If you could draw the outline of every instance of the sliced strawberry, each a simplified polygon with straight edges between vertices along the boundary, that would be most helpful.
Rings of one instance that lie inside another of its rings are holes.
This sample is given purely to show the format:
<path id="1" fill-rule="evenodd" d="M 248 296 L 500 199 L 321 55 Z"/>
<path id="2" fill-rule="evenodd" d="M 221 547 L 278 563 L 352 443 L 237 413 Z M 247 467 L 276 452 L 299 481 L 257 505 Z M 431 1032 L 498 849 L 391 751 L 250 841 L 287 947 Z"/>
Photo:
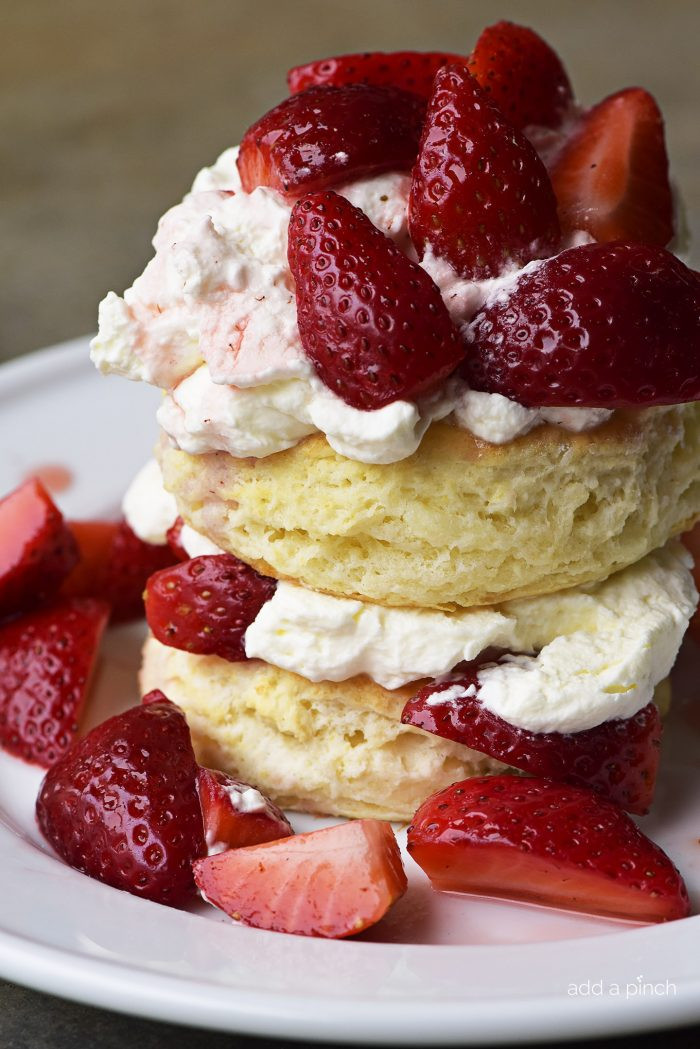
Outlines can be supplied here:
<path id="1" fill-rule="evenodd" d="M 318 86 L 289 97 L 267 113 L 248 129 L 242 139 L 237 164 L 244 190 L 249 193 L 259 186 L 267 186 L 291 198 L 338 183 L 385 171 L 409 170 L 416 156 L 425 109 L 425 102 L 415 95 L 397 89 L 366 84 L 351 84 L 341 87 Z"/>
<path id="2" fill-rule="evenodd" d="M 665 246 L 673 236 L 673 206 L 663 119 L 657 103 L 648 92 L 640 88 L 630 88 L 612 95 L 593 108 L 584 116 L 577 132 L 556 158 L 550 174 L 557 199 L 562 228 L 568 231 L 582 229 L 587 231 L 599 242 L 622 240 Z"/>
<path id="3" fill-rule="evenodd" d="M 464 68 L 449 65 L 438 72 L 413 173 L 409 202 L 409 224 L 411 236 L 421 258 L 429 245 L 435 254 L 445 259 L 464 278 L 479 279 L 497 276 L 506 268 L 552 252 L 560 237 L 555 198 L 544 164 L 529 141 L 506 121 L 500 110 Z"/>
<path id="4" fill-rule="evenodd" d="M 615 243 L 574 247 L 531 268 L 521 276 L 508 298 L 488 303 L 470 325 L 470 345 L 462 371 L 474 389 L 499 393 L 526 406 L 636 407 L 687 402 L 700 398 L 700 283 L 692 272 L 671 254 L 659 247 Z"/>
<path id="5" fill-rule="evenodd" d="M 63 517 L 41 482 L 32 477 L 0 501 L 0 617 L 25 610 L 52 596 L 78 560 L 78 551 L 74 540 L 64 521 Z"/>
<path id="6" fill-rule="evenodd" d="M 464 56 L 441 52 L 398 51 L 394 52 L 368 52 L 342 55 L 318 60 L 292 68 L 287 75 L 287 84 L 292 95 L 313 86 L 340 86 L 356 83 L 365 83 L 380 86 L 390 86 L 414 93 L 426 99 L 430 97 L 435 75 L 438 69 L 447 64 L 467 62 Z"/>
<path id="7" fill-rule="evenodd" d="M 403 722 L 466 745 L 530 774 L 568 783 L 589 786 L 627 810 L 639 814 L 647 813 L 653 797 L 662 731 L 661 717 L 654 703 L 650 703 L 631 718 L 612 720 L 590 729 L 574 733 L 534 733 L 512 725 L 487 709 L 479 700 L 479 667 L 475 665 L 448 680 L 426 686 L 405 704 L 402 716 Z"/>
<path id="8" fill-rule="evenodd" d="M 189 555 L 182 543 L 182 530 L 185 523 L 182 517 L 178 516 L 170 527 L 167 532 L 167 542 L 174 556 L 180 561 L 184 561 L 189 560 Z"/>
<path id="9" fill-rule="evenodd" d="M 254 845 L 287 837 L 293 834 L 291 826 L 281 810 L 255 788 L 222 772 L 200 767 L 197 782 L 205 829 L 205 837 L 210 856 L 229 849 Z"/>
<path id="10" fill-rule="evenodd" d="M 175 906 L 185 902 L 194 892 L 191 862 L 206 852 L 201 810 L 196 787 L 197 767 L 184 714 L 167 700 L 137 707 L 101 723 L 71 749 L 46 775 L 37 802 L 38 827 L 59 855 L 71 866 L 96 879 L 147 899 Z"/>
<path id="11" fill-rule="evenodd" d="M 100 597 L 112 605 L 112 622 L 126 621 L 144 616 L 143 592 L 148 578 L 154 573 L 175 563 L 177 559 L 169 545 L 146 543 L 137 536 L 126 522 L 77 521 L 69 523 L 80 552 L 80 562 L 64 584 L 62 592 L 67 596 L 89 596 Z"/>
<path id="12" fill-rule="evenodd" d="M 29 762 L 49 767 L 61 758 L 74 740 L 85 703 L 101 637 L 109 615 L 109 607 L 102 602 L 89 600 L 67 600 L 57 602 L 0 626 L 0 745 L 13 754 Z"/>
<path id="13" fill-rule="evenodd" d="M 408 831 L 408 851 L 437 889 L 510 899 L 642 922 L 659 922 L 688 916 L 690 909 L 685 882 L 666 854 L 637 828 L 630 818 L 615 805 L 586 788 L 562 785 L 548 780 L 498 775 L 470 779 L 450 786 L 428 798 L 418 810 Z"/>
<path id="14" fill-rule="evenodd" d="M 338 938 L 357 934 L 380 920 L 394 902 L 405 892 L 407 883 L 394 833 L 389 823 L 376 820 L 359 820 L 278 841 L 234 850 L 194 862 L 195 881 L 207 899 L 235 919 L 259 928 L 301 935 Z"/>
<path id="15" fill-rule="evenodd" d="M 245 660 L 244 634 L 265 602 L 273 596 L 277 581 L 262 576 L 230 554 L 201 556 L 155 573 L 148 581 L 145 600 L 147 621 L 155 637 L 165 645 L 200 654 L 214 654 L 230 661 Z"/>
<path id="16" fill-rule="evenodd" d="M 296 282 L 298 328 L 304 349 L 324 383 L 351 406 L 371 411 L 398 399 L 414 399 L 436 387 L 459 363 L 465 352 L 436 285 L 423 269 L 413 262 L 358 209 L 340 196 L 331 191 L 309 195 L 295 204 L 289 226 L 289 263 Z"/>
<path id="17" fill-rule="evenodd" d="M 531 125 L 557 127 L 574 100 L 571 85 L 560 59 L 551 47 L 532 29 L 504 21 L 483 30 L 468 61 L 469 70 L 484 91 L 488 93 L 514 127 L 521 129 Z"/>

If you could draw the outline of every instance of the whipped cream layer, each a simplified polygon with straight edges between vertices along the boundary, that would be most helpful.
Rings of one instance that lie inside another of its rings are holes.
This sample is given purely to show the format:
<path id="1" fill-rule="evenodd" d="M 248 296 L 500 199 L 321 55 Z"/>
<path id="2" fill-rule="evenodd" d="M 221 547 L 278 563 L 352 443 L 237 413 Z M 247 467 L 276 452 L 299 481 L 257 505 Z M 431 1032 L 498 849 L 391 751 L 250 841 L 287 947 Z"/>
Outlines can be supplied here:
<path id="1" fill-rule="evenodd" d="M 364 673 L 389 690 L 416 680 L 446 676 L 460 661 L 475 659 L 490 646 L 516 653 L 479 671 L 479 699 L 488 709 L 515 726 L 534 732 L 578 732 L 615 718 L 630 718 L 652 699 L 655 686 L 669 674 L 698 599 L 691 571 L 692 559 L 676 540 L 602 582 L 547 595 L 452 613 L 408 608 L 393 608 L 319 593 L 282 581 L 244 635 L 246 654 L 295 673 L 311 681 L 342 681 Z M 169 512 L 173 521 L 177 512 L 154 462 L 141 471 L 125 496 L 124 509 L 132 529 L 146 541 L 158 541 Z M 180 539 L 190 556 L 223 552 L 206 538 L 185 525 Z"/>
<path id="2" fill-rule="evenodd" d="M 570 409 L 539 411 L 525 408 L 499 395 L 473 392 L 455 376 L 431 396 L 415 403 L 399 400 L 373 412 L 354 409 L 324 385 L 302 349 L 297 323 L 294 284 L 287 260 L 287 230 L 292 207 L 274 191 L 260 186 L 249 194 L 242 190 L 236 164 L 237 148 L 226 150 L 213 167 L 200 172 L 186 198 L 162 217 L 154 240 L 155 256 L 122 298 L 111 292 L 100 305 L 98 334 L 92 342 L 91 357 L 101 371 L 153 383 L 168 392 L 158 414 L 160 425 L 178 446 L 194 455 L 221 450 L 237 457 L 262 457 L 287 449 L 314 432 L 321 432 L 339 454 L 368 463 L 393 463 L 414 453 L 431 422 L 444 417 L 491 443 L 505 443 L 545 422 L 578 431 L 598 426 L 610 413 L 604 410 Z M 408 234 L 407 205 L 411 179 L 405 174 L 389 173 L 335 187 L 412 258 L 416 257 Z M 483 303 L 508 294 L 522 271 L 514 270 L 492 280 L 473 282 L 461 280 L 448 264 L 428 251 L 421 264 L 437 284 L 454 322 L 466 332 L 470 321 Z"/>

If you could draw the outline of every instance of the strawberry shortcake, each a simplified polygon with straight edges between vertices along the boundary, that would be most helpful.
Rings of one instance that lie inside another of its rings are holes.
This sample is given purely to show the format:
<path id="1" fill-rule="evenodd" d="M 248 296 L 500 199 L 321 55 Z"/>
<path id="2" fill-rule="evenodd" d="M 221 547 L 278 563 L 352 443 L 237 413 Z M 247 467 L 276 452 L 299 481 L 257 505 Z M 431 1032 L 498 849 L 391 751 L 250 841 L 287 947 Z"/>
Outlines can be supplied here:
<path id="1" fill-rule="evenodd" d="M 658 700 L 697 602 L 689 555 L 675 538 L 700 517 L 700 279 L 673 252 L 674 212 L 661 114 L 652 96 L 640 88 L 621 90 L 588 111 L 577 105 L 557 54 L 531 30 L 502 22 L 484 31 L 470 55 L 397 53 L 341 56 L 291 70 L 288 97 L 254 123 L 160 222 L 154 257 L 129 291 L 104 299 L 91 356 L 100 369 L 162 388 L 158 458 L 135 482 L 124 504 L 129 525 L 143 541 L 170 542 L 183 561 L 152 576 L 145 591 L 149 628 L 142 675 L 144 690 L 161 689 L 186 712 L 201 759 L 259 786 L 277 803 L 324 813 L 408 819 L 426 795 L 466 777 L 512 768 L 593 789 L 631 812 L 646 812 L 651 802 L 662 728 Z"/>

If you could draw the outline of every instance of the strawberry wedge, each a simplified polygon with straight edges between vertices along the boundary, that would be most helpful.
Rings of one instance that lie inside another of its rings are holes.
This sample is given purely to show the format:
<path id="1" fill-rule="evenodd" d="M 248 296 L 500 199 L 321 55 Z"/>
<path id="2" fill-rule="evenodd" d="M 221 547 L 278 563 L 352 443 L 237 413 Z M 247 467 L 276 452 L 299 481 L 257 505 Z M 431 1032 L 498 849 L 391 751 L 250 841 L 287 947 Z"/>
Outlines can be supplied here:
<path id="1" fill-rule="evenodd" d="M 281 810 L 257 789 L 220 771 L 200 767 L 197 774 L 197 787 L 202 810 L 206 842 L 211 855 L 230 849 L 255 845 L 288 837 L 294 833 L 291 826 Z"/>
<path id="2" fill-rule="evenodd" d="M 196 883 L 206 899 L 235 919 L 258 928 L 301 935 L 331 938 L 341 938 L 357 934 L 379 921 L 395 901 L 405 892 L 407 884 L 396 840 L 390 824 L 376 820 L 359 820 L 273 842 L 230 851 L 195 861 L 193 866 Z"/>
<path id="3" fill-rule="evenodd" d="M 426 99 L 430 96 L 435 75 L 438 69 L 447 64 L 467 62 L 463 56 L 441 52 L 398 51 L 394 52 L 372 52 L 348 54 L 321 59 L 292 68 L 286 76 L 291 95 L 313 86 L 341 86 L 354 83 L 364 83 L 382 86 L 392 86 L 421 96 Z"/>
<path id="4" fill-rule="evenodd" d="M 567 786 L 543 779 L 497 775 L 470 779 L 454 784 L 428 798 L 418 810 L 408 831 L 408 852 L 439 890 L 502 898 L 640 922 L 660 922 L 685 917 L 691 912 L 685 883 L 668 856 L 639 830 L 629 817 L 616 806 L 587 789 Z"/>

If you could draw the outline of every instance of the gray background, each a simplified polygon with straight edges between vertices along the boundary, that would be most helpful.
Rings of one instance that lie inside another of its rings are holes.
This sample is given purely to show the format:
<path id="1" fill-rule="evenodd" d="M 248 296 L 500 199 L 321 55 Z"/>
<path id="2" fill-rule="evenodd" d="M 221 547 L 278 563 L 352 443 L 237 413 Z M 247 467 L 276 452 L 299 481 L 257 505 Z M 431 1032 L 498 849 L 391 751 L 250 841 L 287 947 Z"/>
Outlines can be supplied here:
<path id="1" fill-rule="evenodd" d="M 490 3 L 477 0 L 203 0 L 192 3 L 141 0 L 2 0 L 0 34 L 0 360 L 94 329 L 98 301 L 110 288 L 121 292 L 143 268 L 158 215 L 186 191 L 195 172 L 236 141 L 250 123 L 285 94 L 284 73 L 289 66 L 314 57 L 346 51 L 411 47 L 468 51 L 483 26 L 503 17 L 533 25 L 560 51 L 580 100 L 588 104 L 621 87 L 642 83 L 656 95 L 666 115 L 673 171 L 691 213 L 700 214 L 697 105 L 700 98 L 700 4 L 695 0 L 620 2 L 601 0 Z M 81 1046 L 204 1049 L 246 1044 L 265 1046 L 282 1044 L 180 1030 L 78 1006 L 0 982 L 0 1046 L 4 1049 L 67 1049 Z M 700 1044 L 700 1029 L 606 1044 L 678 1048 Z"/>

